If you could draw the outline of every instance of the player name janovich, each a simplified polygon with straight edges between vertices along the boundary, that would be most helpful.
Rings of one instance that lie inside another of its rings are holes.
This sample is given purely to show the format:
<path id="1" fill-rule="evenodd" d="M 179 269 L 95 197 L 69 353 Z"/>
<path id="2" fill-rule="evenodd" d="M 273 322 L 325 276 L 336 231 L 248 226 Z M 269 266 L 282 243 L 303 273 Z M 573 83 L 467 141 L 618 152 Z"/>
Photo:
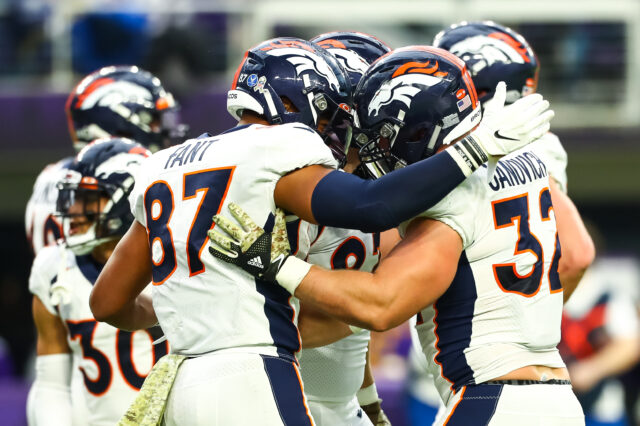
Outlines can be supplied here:
<path id="1" fill-rule="evenodd" d="M 497 191 L 506 187 L 520 185 L 539 179 L 548 177 L 546 165 L 540 158 L 530 151 L 528 151 L 512 157 L 501 159 L 498 163 L 492 181 L 488 184 L 492 190 Z"/>

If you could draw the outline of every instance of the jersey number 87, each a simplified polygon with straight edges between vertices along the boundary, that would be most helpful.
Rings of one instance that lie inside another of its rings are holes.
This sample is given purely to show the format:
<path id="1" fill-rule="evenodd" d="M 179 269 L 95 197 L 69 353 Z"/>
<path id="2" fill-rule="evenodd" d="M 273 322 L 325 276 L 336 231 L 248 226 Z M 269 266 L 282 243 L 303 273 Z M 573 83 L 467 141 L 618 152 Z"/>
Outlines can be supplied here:
<path id="1" fill-rule="evenodd" d="M 204 265 L 200 259 L 201 253 L 205 246 L 207 239 L 207 231 L 211 228 L 213 215 L 219 212 L 222 204 L 226 196 L 235 167 L 202 170 L 184 174 L 182 200 L 194 199 L 198 192 L 204 192 L 187 236 L 187 257 L 190 277 L 204 272 Z M 147 188 L 144 198 L 144 204 L 149 242 L 153 265 L 152 276 L 154 285 L 159 285 L 165 282 L 175 271 L 177 263 L 172 231 L 169 224 L 174 208 L 174 195 L 170 186 L 166 181 L 156 181 Z"/>

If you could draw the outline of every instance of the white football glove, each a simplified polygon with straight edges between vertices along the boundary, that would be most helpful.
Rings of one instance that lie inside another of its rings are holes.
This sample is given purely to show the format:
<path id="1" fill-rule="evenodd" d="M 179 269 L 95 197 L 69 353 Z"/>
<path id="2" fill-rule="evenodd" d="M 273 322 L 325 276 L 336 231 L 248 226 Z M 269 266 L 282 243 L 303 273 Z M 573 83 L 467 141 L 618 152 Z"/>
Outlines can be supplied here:
<path id="1" fill-rule="evenodd" d="M 541 94 L 532 94 L 519 99 L 511 105 L 504 106 L 506 95 L 506 85 L 503 81 L 496 86 L 495 94 L 491 102 L 486 105 L 482 120 L 478 126 L 470 135 L 488 156 L 503 156 L 521 148 L 539 138 L 548 132 L 550 128 L 550 121 L 554 116 L 554 111 L 549 109 L 549 102 L 543 99 Z"/>

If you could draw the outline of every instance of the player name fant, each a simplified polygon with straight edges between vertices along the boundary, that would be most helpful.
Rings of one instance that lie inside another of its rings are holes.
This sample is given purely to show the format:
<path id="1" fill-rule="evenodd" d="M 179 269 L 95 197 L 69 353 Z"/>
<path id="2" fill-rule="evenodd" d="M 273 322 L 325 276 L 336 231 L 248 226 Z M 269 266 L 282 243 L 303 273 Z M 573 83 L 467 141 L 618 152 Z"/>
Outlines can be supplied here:
<path id="1" fill-rule="evenodd" d="M 508 186 L 511 187 L 528 183 L 541 178 L 546 178 L 548 175 L 546 166 L 542 160 L 531 151 L 501 159 L 497 164 L 493 179 L 489 184 L 490 188 L 496 192 Z"/>
<path id="2" fill-rule="evenodd" d="M 170 154 L 164 167 L 164 169 L 171 168 L 177 166 L 181 166 L 185 164 L 189 164 L 196 160 L 201 161 L 205 153 L 212 143 L 218 139 L 196 139 L 189 143 L 184 143 L 176 147 L 176 149 Z"/>

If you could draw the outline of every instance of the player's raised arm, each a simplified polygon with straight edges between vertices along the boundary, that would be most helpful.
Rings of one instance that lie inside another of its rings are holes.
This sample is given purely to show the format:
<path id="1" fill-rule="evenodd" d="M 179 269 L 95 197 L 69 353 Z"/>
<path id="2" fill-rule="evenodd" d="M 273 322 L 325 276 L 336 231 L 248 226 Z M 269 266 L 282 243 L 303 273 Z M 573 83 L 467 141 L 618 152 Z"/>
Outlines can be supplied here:
<path id="1" fill-rule="evenodd" d="M 365 180 L 353 175 L 325 169 L 318 166 L 296 170 L 280 179 L 275 188 L 274 197 L 276 204 L 310 222 L 342 228 L 359 229 L 366 232 L 387 230 L 433 206 L 491 157 L 505 155 L 535 140 L 548 131 L 553 112 L 548 109 L 549 105 L 540 95 L 530 96 L 504 108 L 505 84 L 499 84 L 495 96 L 503 101 L 494 103 L 478 126 L 481 111 L 468 111 L 465 126 L 457 130 L 460 136 L 477 127 L 471 134 L 440 153 L 409 165 L 404 162 L 394 162 L 395 171 L 374 180 Z M 390 171 L 385 161 L 396 157 L 389 155 L 378 158 L 366 153 L 376 168 L 385 169 L 381 174 Z M 379 133 L 376 138 L 384 137 Z"/>

